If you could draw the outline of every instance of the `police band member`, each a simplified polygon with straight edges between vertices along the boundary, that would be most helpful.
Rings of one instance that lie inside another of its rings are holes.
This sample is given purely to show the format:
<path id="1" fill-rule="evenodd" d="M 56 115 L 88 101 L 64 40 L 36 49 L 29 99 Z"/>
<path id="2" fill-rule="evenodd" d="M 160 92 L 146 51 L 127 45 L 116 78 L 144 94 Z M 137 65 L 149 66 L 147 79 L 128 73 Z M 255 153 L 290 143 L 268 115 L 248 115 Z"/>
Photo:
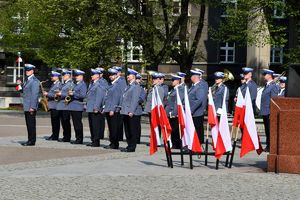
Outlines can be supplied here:
<path id="1" fill-rule="evenodd" d="M 53 71 L 51 73 L 51 78 L 52 84 L 48 92 L 45 91 L 44 94 L 48 99 L 48 105 L 50 112 L 51 116 L 51 120 L 52 132 L 51 136 L 46 138 L 46 140 L 58 140 L 59 136 L 60 128 L 60 124 L 62 112 L 59 110 L 57 110 L 57 105 L 59 98 L 58 100 L 57 94 L 60 90 L 61 87 L 61 83 L 59 79 L 61 75 L 59 72 Z"/>
<path id="2" fill-rule="evenodd" d="M 88 114 L 88 118 L 91 137 L 91 143 L 87 144 L 87 146 L 95 147 L 99 147 L 100 145 L 100 139 L 104 139 L 105 120 L 105 116 L 103 112 L 104 100 L 104 98 L 106 94 L 106 86 L 100 82 L 100 76 L 102 73 L 102 71 L 98 69 L 91 69 L 91 82 L 88 89 L 87 96 L 87 100 L 86 111 Z"/>
<path id="3" fill-rule="evenodd" d="M 122 119 L 120 113 L 120 102 L 123 92 L 121 84 L 117 84 L 118 78 L 118 72 L 116 69 L 110 68 L 109 70 L 108 68 L 109 78 L 111 81 L 111 83 L 108 88 L 106 94 L 104 101 L 104 111 L 106 115 L 109 131 L 110 135 L 109 136 L 110 141 L 110 145 L 105 147 L 105 148 L 114 149 L 118 149 L 119 147 L 119 137 L 122 124 Z"/>
<path id="4" fill-rule="evenodd" d="M 222 72 L 215 72 L 214 74 L 215 82 L 216 86 L 214 91 L 213 94 L 213 98 L 216 110 L 218 115 L 221 115 L 223 100 L 224 96 L 225 88 L 227 88 L 224 84 L 223 83 L 224 77 L 224 73 Z M 227 89 L 227 91 L 225 99 L 227 110 L 228 112 L 229 91 L 228 93 L 229 90 Z"/>
<path id="5" fill-rule="evenodd" d="M 184 90 L 185 85 L 186 87 L 185 81 L 186 73 L 181 72 L 177 72 L 177 75 L 181 77 L 181 82 L 179 86 L 180 88 L 181 86 Z"/>
<path id="6" fill-rule="evenodd" d="M 170 92 L 167 98 L 167 103 L 165 108 L 170 124 L 172 128 L 171 138 L 173 147 L 172 148 L 176 149 L 180 149 L 181 147 L 180 133 L 179 129 L 178 116 L 177 96 L 177 92 L 178 93 L 182 102 L 183 102 L 184 94 L 184 87 L 180 87 L 180 85 L 182 77 L 177 75 L 172 75 L 171 79 L 172 81 L 172 85 L 173 89 Z"/>
<path id="7" fill-rule="evenodd" d="M 158 73 L 154 73 L 151 75 L 152 79 L 152 85 L 153 87 L 149 90 L 148 91 L 146 102 L 146 103 L 144 111 L 148 113 L 149 113 L 149 117 L 151 120 L 151 115 L 152 98 L 152 94 L 154 89 L 158 91 L 159 96 L 162 102 L 165 94 L 165 90 L 164 89 L 161 85 L 161 83 L 160 79 L 161 75 Z"/>
<path id="8" fill-rule="evenodd" d="M 131 69 L 128 69 L 128 73 L 127 80 L 129 84 L 126 87 L 121 99 L 121 113 L 123 116 L 124 123 L 126 128 L 125 127 L 126 138 L 128 146 L 124 149 L 121 150 L 124 152 L 135 152 L 137 141 L 137 135 L 141 135 L 141 133 L 138 133 L 136 127 L 141 123 L 140 121 L 140 117 L 142 114 L 142 107 L 139 102 L 142 88 L 140 86 L 136 81 L 136 75 L 138 74 L 135 70 Z"/>
<path id="9" fill-rule="evenodd" d="M 264 79 L 266 82 L 266 83 L 262 92 L 261 101 L 261 106 L 259 114 L 260 115 L 263 117 L 264 127 L 265 127 L 266 141 L 266 146 L 265 151 L 268 152 L 269 152 L 270 139 L 270 106 L 271 98 L 277 96 L 279 92 L 279 86 L 274 82 L 273 77 L 274 71 L 268 69 L 264 69 L 262 72 Z"/>
<path id="10" fill-rule="evenodd" d="M 104 68 L 99 67 L 97 68 L 96 69 L 96 70 L 101 72 L 99 79 L 100 85 L 104 87 L 106 90 L 108 86 L 108 84 L 107 80 L 103 77 L 104 69 Z M 101 139 L 103 139 L 102 137 Z"/>
<path id="11" fill-rule="evenodd" d="M 84 81 L 84 76 L 85 72 L 81 70 L 74 70 L 75 82 L 73 86 L 72 91 L 68 91 L 71 98 L 71 100 L 68 105 L 68 109 L 70 112 L 72 119 L 75 132 L 75 136 L 76 140 L 71 142 L 73 144 L 83 144 L 83 130 L 82 115 L 84 108 L 84 104 L 83 102 L 86 96 L 87 90 L 87 86 L 85 82 Z"/>
<path id="12" fill-rule="evenodd" d="M 142 76 L 139 74 L 137 74 L 136 77 L 136 81 L 140 86 L 141 87 L 141 91 L 139 99 L 139 103 L 143 109 L 143 105 L 144 103 L 146 98 L 146 94 L 145 89 L 142 85 Z M 140 144 L 141 138 L 141 123 L 139 123 L 136 128 L 137 130 L 137 144 Z M 140 119 L 142 115 L 142 112 L 141 115 L 136 115 L 139 116 Z"/>
<path id="13" fill-rule="evenodd" d="M 285 95 L 285 89 L 287 78 L 288 77 L 283 76 L 279 78 L 279 83 L 280 81 L 279 85 L 280 89 L 278 96 L 280 96 L 284 97 Z"/>
<path id="14" fill-rule="evenodd" d="M 241 91 L 244 97 L 245 97 L 247 87 L 248 88 L 249 88 L 250 95 L 252 103 L 254 113 L 255 111 L 256 105 L 257 89 L 257 85 L 252 79 L 253 68 L 245 67 L 243 68 L 242 68 L 244 76 L 245 82 L 244 88 L 243 86 L 241 89 Z"/>
<path id="15" fill-rule="evenodd" d="M 164 95 L 163 100 L 164 98 L 164 103 L 166 103 L 166 100 L 168 95 L 169 89 L 168 85 L 165 84 L 165 74 L 161 73 L 158 73 L 159 77 L 159 82 L 164 91 Z"/>
<path id="16" fill-rule="evenodd" d="M 69 96 L 69 92 L 73 89 L 74 85 L 71 78 L 72 71 L 65 69 L 63 69 L 61 75 L 62 73 L 62 77 L 63 85 L 62 83 L 61 89 L 57 94 L 60 98 L 60 99 L 57 105 L 57 110 L 61 111 L 62 115 L 61 121 L 63 130 L 63 138 L 58 140 L 60 142 L 70 142 L 71 138 L 71 132 L 70 115 L 69 106 L 67 101 L 65 101 L 66 97 Z"/>
<path id="17" fill-rule="evenodd" d="M 191 77 L 192 85 L 188 92 L 188 95 L 190 103 L 191 111 L 193 119 L 193 120 L 197 134 L 200 141 L 202 144 L 204 141 L 204 129 L 203 125 L 204 117 L 204 112 L 207 106 L 208 90 L 208 85 L 206 81 L 202 79 L 203 72 L 198 69 L 192 69 L 194 70 L 190 70 L 191 74 Z"/>
<path id="18" fill-rule="evenodd" d="M 244 90 L 244 87 L 246 87 L 246 83 L 245 85 L 246 82 L 244 78 L 244 74 L 240 74 L 239 77 L 240 77 L 241 85 L 236 91 L 235 98 L 234 97 L 234 102 L 238 101 L 237 100 L 238 93 L 238 89 L 242 90 L 240 91 Z"/>
<path id="19" fill-rule="evenodd" d="M 112 68 L 117 70 L 117 76 L 116 83 L 120 89 L 122 93 L 123 93 L 123 92 L 127 86 L 127 84 L 126 80 L 124 76 L 122 76 L 122 67 L 118 66 L 115 66 Z M 123 141 L 124 133 L 123 125 L 123 121 L 122 117 L 123 117 L 121 114 L 121 118 L 122 124 L 119 128 L 121 129 L 119 130 L 118 131 L 119 135 L 118 136 L 119 141 Z"/>
<path id="20" fill-rule="evenodd" d="M 21 85 L 22 89 L 23 90 L 19 90 L 23 93 L 23 109 L 24 111 L 27 130 L 28 136 L 28 141 L 24 143 L 21 144 L 24 146 L 34 146 L 36 142 L 36 114 L 38 107 L 38 103 L 40 88 L 40 81 L 34 76 L 34 72 L 35 66 L 31 64 L 25 64 L 24 68 L 25 70 L 26 78 L 24 84 L 22 84 L 21 80 L 18 80 L 16 84 Z"/>

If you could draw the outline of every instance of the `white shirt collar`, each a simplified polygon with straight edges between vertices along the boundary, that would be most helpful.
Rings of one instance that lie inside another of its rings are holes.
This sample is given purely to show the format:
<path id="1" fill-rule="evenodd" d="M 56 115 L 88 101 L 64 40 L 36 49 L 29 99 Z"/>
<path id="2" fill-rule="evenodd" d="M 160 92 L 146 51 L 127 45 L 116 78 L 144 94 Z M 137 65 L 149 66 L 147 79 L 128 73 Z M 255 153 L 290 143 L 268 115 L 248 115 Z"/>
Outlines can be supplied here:
<path id="1" fill-rule="evenodd" d="M 114 84 L 120 77 L 119 75 L 113 82 L 112 80 L 112 84 Z"/>
<path id="2" fill-rule="evenodd" d="M 59 81 L 59 80 L 57 80 L 53 82 L 55 83 L 53 84 L 57 84 Z"/>
<path id="3" fill-rule="evenodd" d="M 193 84 L 193 86 L 196 86 L 199 82 L 200 84 L 200 79 L 199 81 Z"/>
<path id="4" fill-rule="evenodd" d="M 176 89 L 182 84 L 179 84 L 175 86 L 174 89 Z"/>
<path id="5" fill-rule="evenodd" d="M 267 85 L 271 85 L 269 84 L 274 80 L 271 80 L 267 82 Z"/>
<path id="6" fill-rule="evenodd" d="M 34 74 L 33 74 L 29 76 L 28 76 L 27 80 L 29 80 L 34 77 Z"/>

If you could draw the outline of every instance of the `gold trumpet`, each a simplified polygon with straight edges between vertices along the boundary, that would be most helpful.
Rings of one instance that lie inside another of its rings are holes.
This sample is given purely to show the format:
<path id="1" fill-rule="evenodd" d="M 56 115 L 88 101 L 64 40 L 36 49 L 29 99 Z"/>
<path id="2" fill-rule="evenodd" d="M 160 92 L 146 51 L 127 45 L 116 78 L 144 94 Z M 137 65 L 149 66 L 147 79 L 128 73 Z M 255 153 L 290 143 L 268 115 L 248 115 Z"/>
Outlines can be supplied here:
<path id="1" fill-rule="evenodd" d="M 54 101 L 58 102 L 60 100 L 60 96 L 57 94 L 61 91 L 58 89 L 56 91 L 55 89 Z"/>
<path id="2" fill-rule="evenodd" d="M 72 97 L 74 92 L 73 87 L 73 83 L 72 85 L 69 89 L 68 94 L 69 95 L 65 97 L 64 102 L 67 106 L 72 100 Z"/>

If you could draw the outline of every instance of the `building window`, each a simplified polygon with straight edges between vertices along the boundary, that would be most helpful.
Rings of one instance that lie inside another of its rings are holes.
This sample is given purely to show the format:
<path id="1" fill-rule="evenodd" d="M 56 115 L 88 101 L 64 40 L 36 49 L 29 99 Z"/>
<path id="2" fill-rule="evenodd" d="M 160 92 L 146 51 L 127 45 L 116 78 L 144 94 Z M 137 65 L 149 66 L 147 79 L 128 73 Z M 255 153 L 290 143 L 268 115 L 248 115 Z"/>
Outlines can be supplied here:
<path id="1" fill-rule="evenodd" d="M 283 47 L 274 46 L 271 48 L 270 63 L 275 64 L 282 64 L 283 62 Z"/>
<path id="2" fill-rule="evenodd" d="M 221 43 L 220 48 L 220 63 L 234 63 L 235 61 L 235 43 L 233 42 L 228 42 L 224 43 Z"/>
<path id="3" fill-rule="evenodd" d="M 283 19 L 285 17 L 284 8 L 285 4 L 285 0 L 279 0 L 277 4 L 278 5 L 275 5 L 273 12 L 273 18 L 279 19 Z"/>
<path id="4" fill-rule="evenodd" d="M 173 0 L 172 3 L 173 7 L 172 5 L 172 12 L 173 16 L 179 16 L 181 12 L 181 4 L 180 0 Z"/>
<path id="5" fill-rule="evenodd" d="M 237 0 L 222 0 L 222 6 L 221 13 L 221 17 L 224 17 L 222 18 L 228 17 L 228 15 L 227 10 L 230 9 L 236 9 L 237 7 Z"/>
<path id="6" fill-rule="evenodd" d="M 120 48 L 122 52 L 122 57 L 125 62 L 127 60 L 127 62 L 141 62 L 142 60 L 143 49 L 141 45 L 135 41 L 131 39 L 131 40 L 127 42 L 127 58 L 126 58 L 124 54 L 125 53 L 124 44 L 124 39 L 121 39 L 120 42 L 116 41 L 118 42 L 116 43 L 120 43 Z"/>

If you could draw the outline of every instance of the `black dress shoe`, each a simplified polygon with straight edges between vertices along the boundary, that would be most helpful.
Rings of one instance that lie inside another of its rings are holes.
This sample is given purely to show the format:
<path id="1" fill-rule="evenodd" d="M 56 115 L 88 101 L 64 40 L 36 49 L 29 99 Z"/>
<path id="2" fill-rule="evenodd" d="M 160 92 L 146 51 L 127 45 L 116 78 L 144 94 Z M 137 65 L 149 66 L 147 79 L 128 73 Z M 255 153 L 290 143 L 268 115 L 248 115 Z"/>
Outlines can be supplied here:
<path id="1" fill-rule="evenodd" d="M 95 142 L 93 143 L 92 143 L 91 147 L 100 147 L 100 142 Z"/>
<path id="2" fill-rule="evenodd" d="M 46 140 L 51 141 L 58 140 L 58 138 L 54 137 L 51 135 L 51 136 L 46 138 Z"/>
<path id="3" fill-rule="evenodd" d="M 70 139 L 66 139 L 62 138 L 63 139 L 58 139 L 58 142 L 70 142 Z"/>
<path id="4" fill-rule="evenodd" d="M 124 148 L 126 149 L 122 149 L 121 152 L 135 152 L 135 149 L 130 149 Z"/>
<path id="5" fill-rule="evenodd" d="M 74 140 L 76 141 L 71 141 L 71 144 L 83 144 L 83 141 L 79 140 Z"/>
<path id="6" fill-rule="evenodd" d="M 35 146 L 35 143 L 33 142 L 28 142 L 30 141 L 20 144 L 23 146 Z"/>
<path id="7" fill-rule="evenodd" d="M 104 147 L 106 149 L 119 149 L 119 147 L 114 145 L 109 145 Z"/>
<path id="8" fill-rule="evenodd" d="M 93 144 L 93 142 L 89 142 L 91 143 L 87 143 L 86 146 L 92 146 Z"/>

